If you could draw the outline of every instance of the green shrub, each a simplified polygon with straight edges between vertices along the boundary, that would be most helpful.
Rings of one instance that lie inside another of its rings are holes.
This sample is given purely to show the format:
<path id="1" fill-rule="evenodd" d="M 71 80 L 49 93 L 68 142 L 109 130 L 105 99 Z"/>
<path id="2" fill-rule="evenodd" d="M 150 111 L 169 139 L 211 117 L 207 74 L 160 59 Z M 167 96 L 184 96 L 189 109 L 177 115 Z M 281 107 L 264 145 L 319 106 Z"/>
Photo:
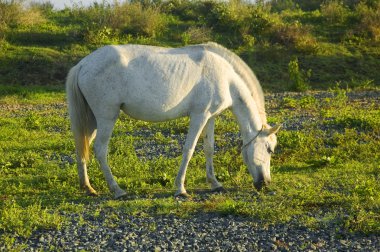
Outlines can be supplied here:
<path id="1" fill-rule="evenodd" d="M 271 10 L 276 12 L 280 12 L 284 10 L 293 10 L 298 8 L 298 5 L 292 0 L 273 0 L 270 2 L 271 6 Z"/>
<path id="2" fill-rule="evenodd" d="M 336 0 L 331 0 L 323 3 L 320 8 L 322 16 L 323 16 L 328 23 L 333 24 L 337 24 L 345 22 L 349 14 L 349 9 L 344 5 L 342 1 Z"/>
<path id="3" fill-rule="evenodd" d="M 200 12 L 201 12 L 204 7 L 204 3 L 200 1 L 182 0 L 170 0 L 166 1 L 163 1 L 160 5 L 160 9 L 165 13 L 179 17 L 182 20 L 187 21 L 191 21 L 198 20 Z"/>
<path id="4" fill-rule="evenodd" d="M 204 42 L 207 42 L 212 40 L 211 29 L 203 26 L 204 27 L 191 27 L 186 30 L 187 31 L 183 33 L 181 37 L 184 45 L 191 44 L 196 44 Z"/>
<path id="5" fill-rule="evenodd" d="M 117 35 L 112 29 L 106 26 L 102 27 L 87 27 L 84 36 L 84 40 L 89 43 L 97 45 L 106 44 L 112 44 L 114 40 Z"/>
<path id="6" fill-rule="evenodd" d="M 244 44 L 245 39 L 248 35 L 262 41 L 267 35 L 268 31 L 272 25 L 279 18 L 274 14 L 270 12 L 270 8 L 260 5 L 254 5 L 245 3 L 241 1 L 219 2 L 209 1 L 211 2 L 205 2 L 202 11 L 203 20 L 207 26 L 212 28 L 215 32 L 223 34 L 228 36 L 229 42 L 235 46 Z"/>
<path id="7" fill-rule="evenodd" d="M 309 89 L 308 80 L 311 76 L 311 72 L 310 68 L 307 72 L 300 70 L 298 62 L 298 58 L 294 59 L 295 60 L 290 61 L 288 65 L 288 69 L 289 77 L 291 81 L 291 86 L 294 91 L 305 91 Z"/>
<path id="8" fill-rule="evenodd" d="M 318 44 L 316 40 L 312 34 L 311 34 L 309 26 L 305 26 L 297 21 L 291 24 L 287 23 L 278 23 L 272 26 L 270 38 L 271 38 L 272 43 L 278 43 L 284 45 L 288 47 L 290 46 L 296 49 L 301 52 L 310 53 L 316 52 L 318 48 Z"/>
<path id="9" fill-rule="evenodd" d="M 54 8 L 54 6 L 52 2 L 48 1 L 44 2 L 32 2 L 30 3 L 30 7 L 33 9 L 37 9 L 39 10 L 46 15 L 51 14 L 53 12 Z"/>
<path id="10" fill-rule="evenodd" d="M 312 11 L 317 9 L 321 6 L 319 5 L 325 0 L 294 0 L 294 1 L 299 7 L 300 8 L 305 11 Z"/>
<path id="11" fill-rule="evenodd" d="M 31 7 L 24 7 L 23 1 L 19 0 L 0 0 L 0 31 L 6 27 L 12 27 L 20 25 L 30 26 L 35 25 L 46 22 L 46 20 L 39 8 Z"/>
<path id="12" fill-rule="evenodd" d="M 362 34 L 374 40 L 375 41 L 380 41 L 380 1 L 379 1 L 371 7 L 367 5 L 363 2 L 359 3 L 356 8 L 356 13 L 358 21 L 358 24 L 356 28 L 356 32 L 360 34 Z"/>
<path id="13" fill-rule="evenodd" d="M 0 27 L 4 27 L 17 24 L 17 21 L 20 16 L 22 16 L 22 5 L 21 1 L 16 1 L 10 0 L 12 1 L 4 0 L 0 0 Z"/>
<path id="14" fill-rule="evenodd" d="M 155 37 L 161 34 L 166 29 L 166 23 L 163 15 L 157 7 L 150 6 L 145 7 L 140 3 L 115 3 L 114 5 L 104 4 L 106 3 L 96 4 L 86 8 L 80 7 L 76 7 L 71 11 L 71 15 L 74 20 L 84 26 L 83 35 L 86 42 L 97 44 L 106 43 L 111 43 L 119 35 L 131 34 L 137 36 L 142 36 Z"/>
<path id="15" fill-rule="evenodd" d="M 133 34 L 137 34 L 144 35 L 151 37 L 155 37 L 161 34 L 165 30 L 166 26 L 165 20 L 159 9 L 154 7 L 150 7 L 144 8 L 140 3 L 133 4 L 125 4 L 115 7 L 115 12 L 113 17 L 113 21 L 116 25 L 117 23 L 122 26 L 117 28 L 121 28 L 124 32 L 128 32 Z"/>

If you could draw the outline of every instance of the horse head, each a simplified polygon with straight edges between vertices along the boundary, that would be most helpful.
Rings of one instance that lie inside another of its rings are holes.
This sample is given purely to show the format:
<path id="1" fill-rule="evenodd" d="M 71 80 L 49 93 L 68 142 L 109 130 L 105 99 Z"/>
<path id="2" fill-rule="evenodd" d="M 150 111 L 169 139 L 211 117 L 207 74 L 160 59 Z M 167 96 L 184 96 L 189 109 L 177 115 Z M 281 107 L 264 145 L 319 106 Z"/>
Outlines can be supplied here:
<path id="1" fill-rule="evenodd" d="M 243 145 L 242 150 L 243 159 L 248 168 L 249 171 L 254 180 L 254 185 L 257 190 L 261 190 L 263 186 L 269 185 L 271 181 L 270 170 L 270 162 L 271 154 L 273 154 L 277 143 L 277 139 L 276 134 L 281 127 L 280 125 L 273 127 L 268 126 L 270 125 L 265 125 L 252 139 Z"/>

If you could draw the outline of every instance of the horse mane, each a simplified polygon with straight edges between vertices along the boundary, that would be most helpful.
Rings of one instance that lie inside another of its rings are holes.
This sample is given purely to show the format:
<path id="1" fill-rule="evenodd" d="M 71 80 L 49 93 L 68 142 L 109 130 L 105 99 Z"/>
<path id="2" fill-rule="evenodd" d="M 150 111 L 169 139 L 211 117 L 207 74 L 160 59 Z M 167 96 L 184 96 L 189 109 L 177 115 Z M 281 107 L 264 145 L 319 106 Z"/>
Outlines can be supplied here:
<path id="1" fill-rule="evenodd" d="M 268 124 L 267 123 L 264 100 L 264 96 L 262 88 L 259 83 L 255 75 L 249 66 L 237 55 L 226 48 L 214 42 L 209 42 L 199 45 L 205 49 L 217 54 L 229 62 L 233 67 L 236 72 L 244 81 L 251 92 L 251 94 L 257 105 L 259 113 L 264 125 Z"/>

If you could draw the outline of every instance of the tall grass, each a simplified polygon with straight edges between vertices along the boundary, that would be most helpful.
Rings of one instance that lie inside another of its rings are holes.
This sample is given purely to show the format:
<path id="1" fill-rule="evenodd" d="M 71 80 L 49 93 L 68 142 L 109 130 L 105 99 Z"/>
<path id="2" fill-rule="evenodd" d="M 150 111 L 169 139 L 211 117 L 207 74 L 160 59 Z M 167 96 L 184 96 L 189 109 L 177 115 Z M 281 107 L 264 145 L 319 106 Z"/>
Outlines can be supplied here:
<path id="1" fill-rule="evenodd" d="M 120 3 L 116 2 L 113 4 L 109 4 L 105 3 L 95 4 L 89 7 L 76 7 L 71 10 L 71 16 L 75 21 L 84 25 L 83 35 L 86 42 L 92 42 L 96 43 L 109 40 L 116 36 L 122 36 L 128 34 L 139 36 L 158 37 L 166 28 L 166 24 L 164 15 L 161 12 L 159 8 L 152 6 L 145 6 L 139 2 L 127 3 Z"/>

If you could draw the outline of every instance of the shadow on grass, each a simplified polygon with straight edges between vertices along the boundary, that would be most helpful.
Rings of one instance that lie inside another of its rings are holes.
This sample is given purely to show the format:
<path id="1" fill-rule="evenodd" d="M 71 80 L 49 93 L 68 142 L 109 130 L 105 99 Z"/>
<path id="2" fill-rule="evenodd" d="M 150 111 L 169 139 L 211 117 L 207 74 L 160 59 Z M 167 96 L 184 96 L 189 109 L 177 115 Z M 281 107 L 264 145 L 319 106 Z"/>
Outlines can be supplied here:
<path id="1" fill-rule="evenodd" d="M 10 85 L 0 85 L 0 98 L 2 98 L 6 96 L 17 96 L 17 98 L 24 99 L 28 99 L 37 94 L 42 94 L 44 95 L 49 94 L 64 93 L 65 91 L 64 86 L 62 85 L 46 86 L 30 86 Z"/>
<path id="2" fill-rule="evenodd" d="M 46 31 L 47 32 L 41 31 L 16 31 L 18 32 L 7 33 L 7 40 L 11 42 L 16 45 L 25 46 L 63 46 L 80 40 L 79 36 L 72 36 L 76 34 L 67 34 L 63 32 L 61 33 L 54 33 Z"/>
<path id="3" fill-rule="evenodd" d="M 322 169 L 326 167 L 329 163 L 328 161 L 324 160 L 310 160 L 303 163 L 301 164 L 287 165 L 276 167 L 275 171 L 279 173 L 312 173 L 316 172 L 320 169 Z"/>

